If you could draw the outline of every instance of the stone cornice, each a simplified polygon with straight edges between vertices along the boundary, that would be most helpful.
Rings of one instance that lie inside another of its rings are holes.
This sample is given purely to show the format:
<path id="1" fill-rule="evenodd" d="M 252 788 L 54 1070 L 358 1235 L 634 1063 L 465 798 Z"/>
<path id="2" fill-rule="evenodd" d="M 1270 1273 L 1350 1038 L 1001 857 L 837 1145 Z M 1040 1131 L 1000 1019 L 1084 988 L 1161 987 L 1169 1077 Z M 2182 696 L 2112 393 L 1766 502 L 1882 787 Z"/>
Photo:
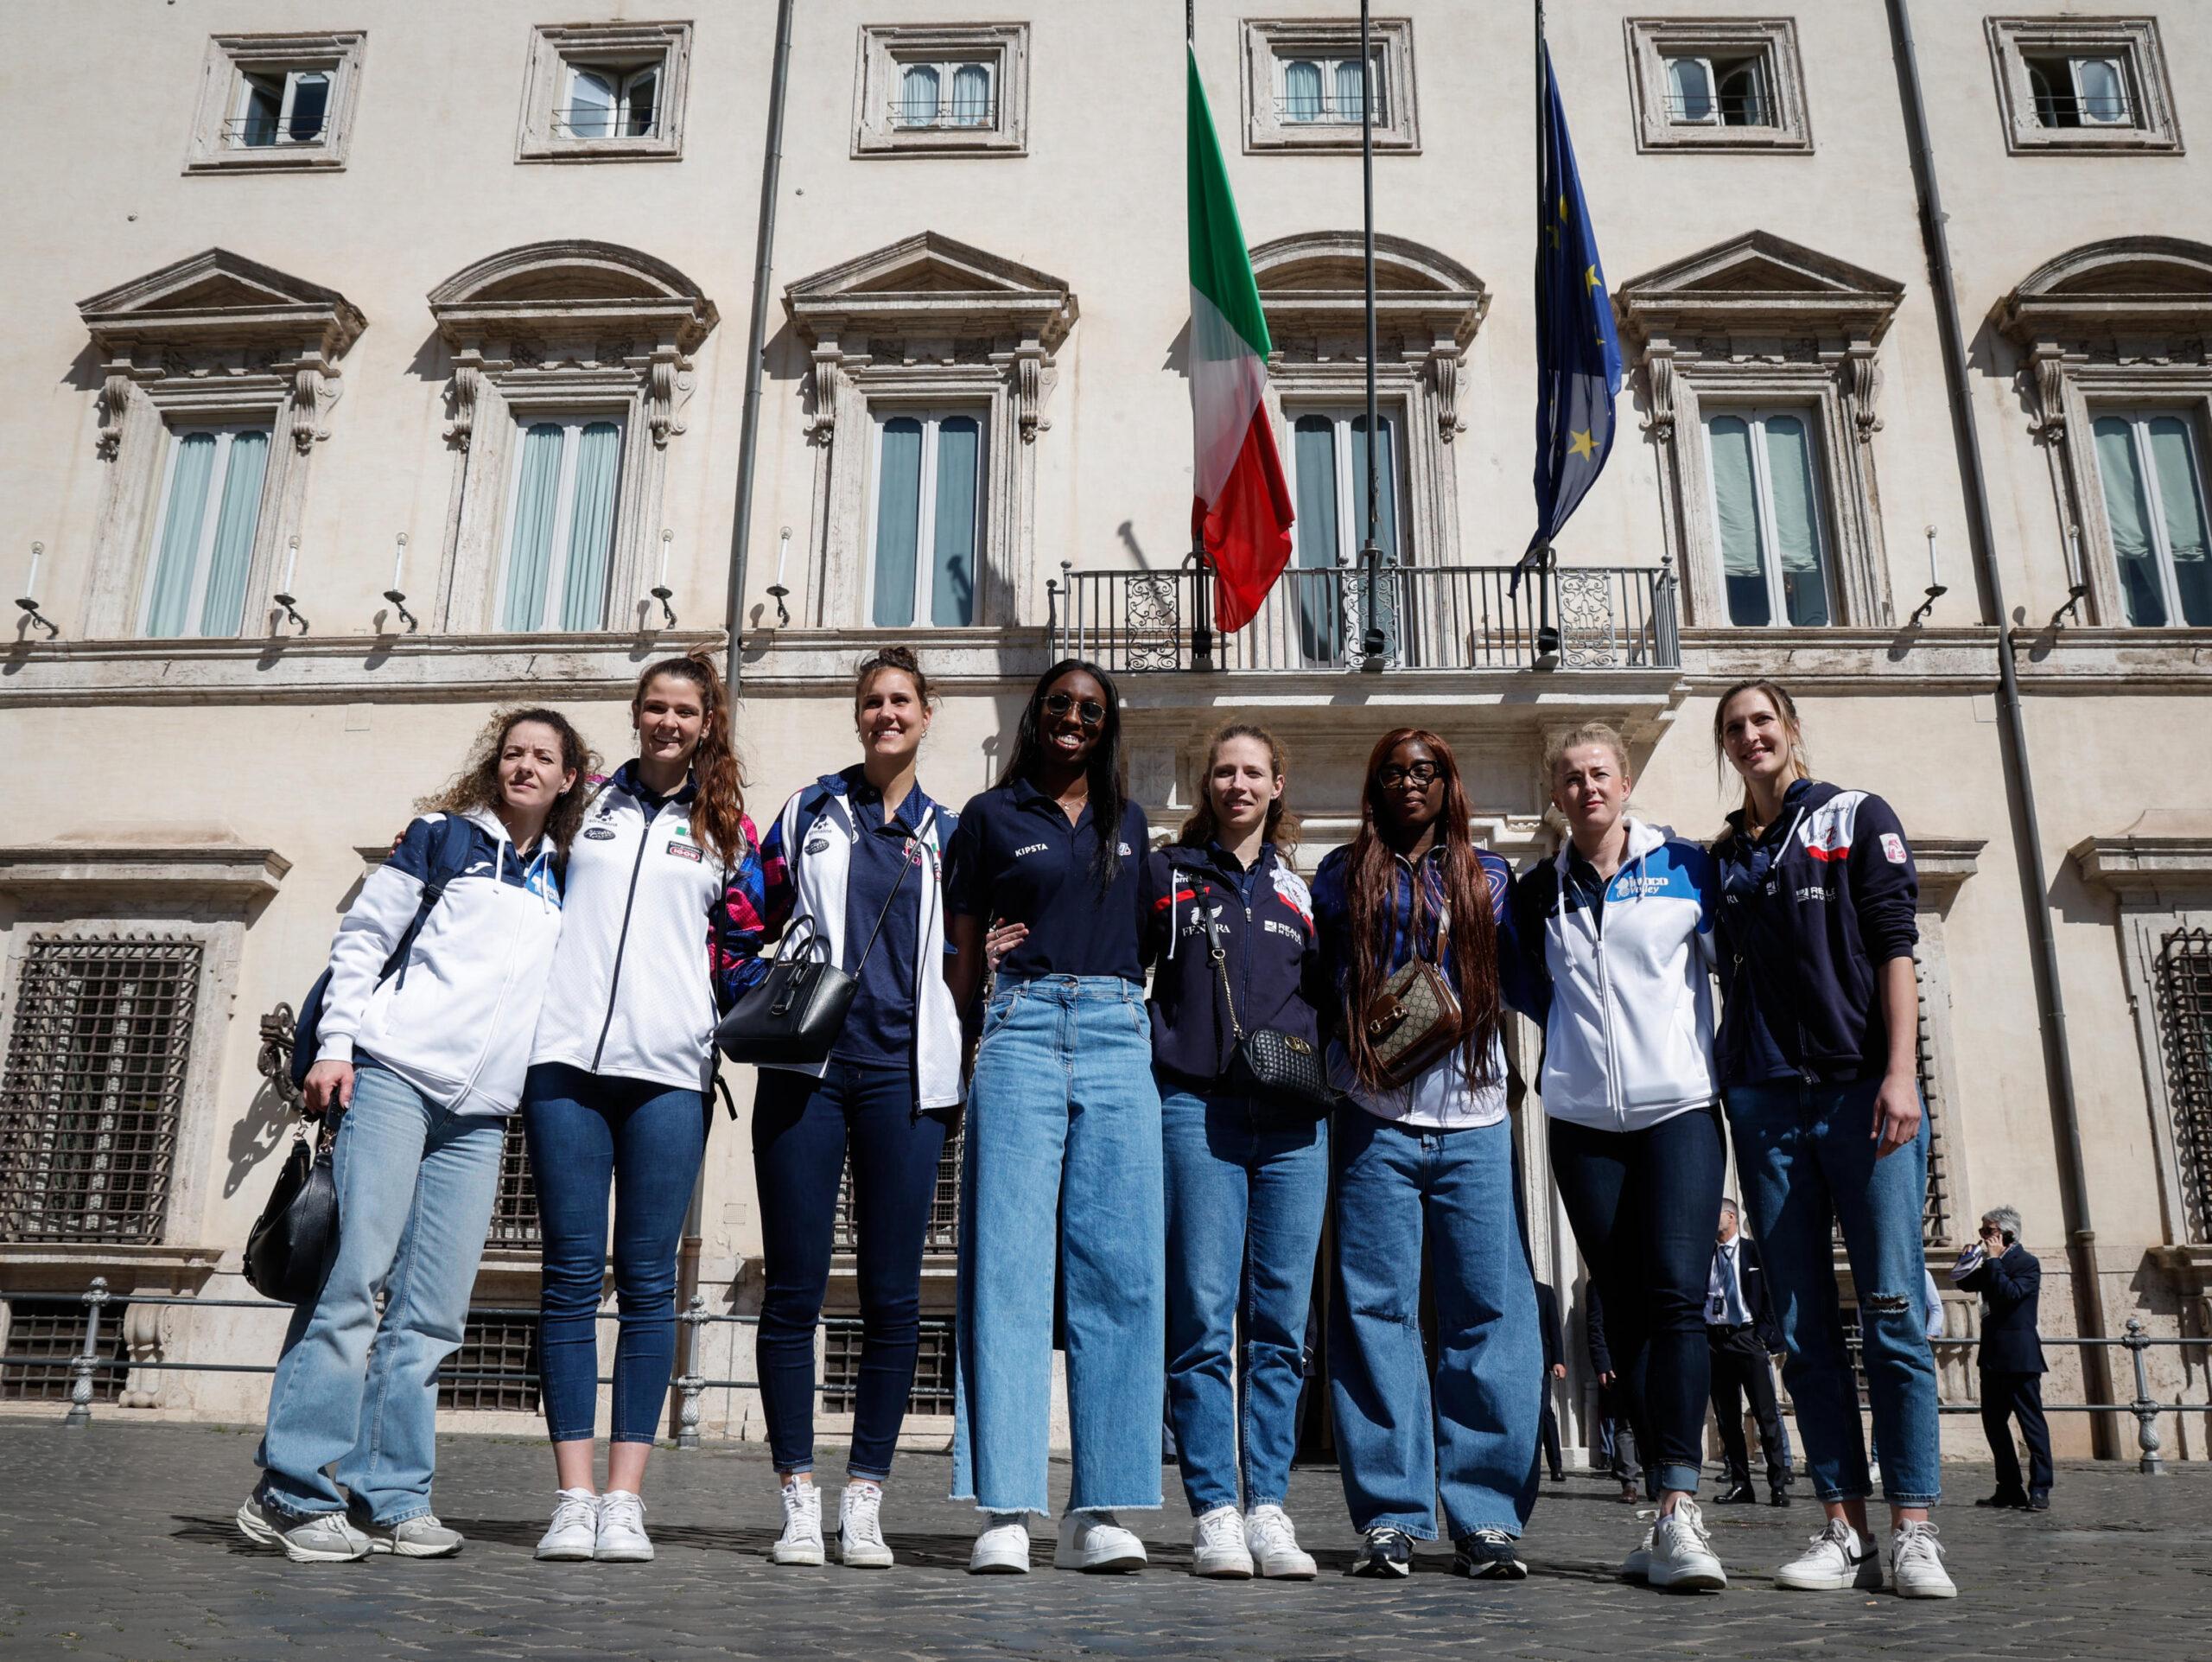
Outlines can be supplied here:
<path id="1" fill-rule="evenodd" d="M 1900 693 L 1932 691 L 1986 691 L 1996 687 L 1999 631 L 1993 627 L 1930 628 L 1685 628 L 1681 632 L 1685 674 L 1700 691 L 1717 690 L 1743 678 L 1770 675 L 1797 690 Z M 2023 686 L 2035 694 L 2212 692 L 2212 631 L 2070 626 L 2056 629 L 2007 630 Z"/>
<path id="2" fill-rule="evenodd" d="M 789 284 L 784 294 L 785 310 L 802 339 L 810 344 L 878 333 L 959 337 L 1011 331 L 1049 355 L 1056 351 L 1079 315 L 1077 299 L 1063 279 L 931 232 L 924 232 Z M 861 350 L 865 341 L 855 339 L 849 349 Z"/>
<path id="3" fill-rule="evenodd" d="M 1977 873 L 1979 855 L 1987 847 L 1987 839 L 1931 837 L 1915 837 L 1911 849 L 1923 901 L 1933 903 L 1939 908 L 1946 907 L 1965 881 Z"/>
<path id="4" fill-rule="evenodd" d="M 2212 328 L 2212 247 L 2173 237 L 2139 236 L 2108 239 L 2069 250 L 2034 271 L 1996 308 L 1996 320 L 2002 333 L 2022 345 L 2113 335 L 2196 335 Z"/>
<path id="5" fill-rule="evenodd" d="M 2155 895 L 2178 890 L 2212 891 L 2212 830 L 2196 835 L 2122 835 L 2085 839 L 2070 851 L 2082 879 L 2124 895 Z"/>
<path id="6" fill-rule="evenodd" d="M 171 895 L 219 895 L 243 901 L 275 893 L 292 863 L 272 849 L 219 842 L 189 845 L 151 845 L 59 844 L 0 848 L 0 892 L 21 898 L 52 894 L 54 890 L 155 890 Z"/>

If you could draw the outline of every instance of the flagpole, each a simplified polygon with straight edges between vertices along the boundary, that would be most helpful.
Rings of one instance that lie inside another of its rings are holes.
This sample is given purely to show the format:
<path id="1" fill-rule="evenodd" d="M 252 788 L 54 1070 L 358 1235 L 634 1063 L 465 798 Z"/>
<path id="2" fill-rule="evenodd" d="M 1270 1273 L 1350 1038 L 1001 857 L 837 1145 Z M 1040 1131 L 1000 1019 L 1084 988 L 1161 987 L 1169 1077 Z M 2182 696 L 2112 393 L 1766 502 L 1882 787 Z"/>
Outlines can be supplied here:
<path id="1" fill-rule="evenodd" d="M 1547 157 L 1547 120 L 1548 106 L 1543 0 L 1534 0 L 1535 39 L 1533 58 L 1535 75 L 1535 190 L 1538 211 L 1535 218 L 1535 291 L 1541 307 L 1546 290 L 1543 271 L 1544 237 L 1550 206 L 1546 194 L 1543 171 Z M 1550 609 L 1554 551 L 1548 536 L 1534 564 L 1538 591 L 1538 626 L 1535 644 L 1538 660 L 1558 651 L 1558 634 L 1551 624 Z"/>
<path id="2" fill-rule="evenodd" d="M 1373 157 L 1374 92 L 1370 0 L 1360 0 L 1363 124 L 1362 146 L 1363 216 L 1363 251 L 1365 343 L 1365 400 L 1366 523 L 1360 559 L 1366 576 L 1363 597 L 1363 667 L 1380 669 L 1387 642 L 1375 608 L 1380 589 L 1378 414 L 1376 380 L 1377 332 L 1376 297 Z"/>
<path id="3" fill-rule="evenodd" d="M 1214 666 L 1211 598 L 1208 579 L 1210 562 L 1205 545 L 1202 526 L 1194 524 L 1192 530 L 1193 604 L 1192 634 L 1192 663 L 1193 670 L 1207 670 Z M 1195 0 L 1185 0 L 1185 51 L 1194 50 L 1194 19 Z"/>

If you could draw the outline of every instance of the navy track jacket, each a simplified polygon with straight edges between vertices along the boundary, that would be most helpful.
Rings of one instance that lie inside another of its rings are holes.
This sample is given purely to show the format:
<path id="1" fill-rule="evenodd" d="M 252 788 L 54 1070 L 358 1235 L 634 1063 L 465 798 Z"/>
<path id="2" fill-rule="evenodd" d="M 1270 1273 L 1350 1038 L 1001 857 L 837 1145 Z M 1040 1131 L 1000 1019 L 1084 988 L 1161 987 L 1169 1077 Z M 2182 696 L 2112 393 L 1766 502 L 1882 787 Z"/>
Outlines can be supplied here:
<path id="1" fill-rule="evenodd" d="M 1713 848 L 1719 885 L 1717 929 L 1724 1006 L 1718 1057 L 1724 1086 L 1796 1078 L 1824 1083 L 1879 1076 L 1886 1068 L 1888 1037 L 1878 992 L 1880 967 L 1892 958 L 1911 956 L 1916 941 L 1917 873 L 1897 816 L 1879 796 L 1802 780 L 1789 786 L 1777 820 L 1755 840 L 1744 835 L 1740 809 Z"/>

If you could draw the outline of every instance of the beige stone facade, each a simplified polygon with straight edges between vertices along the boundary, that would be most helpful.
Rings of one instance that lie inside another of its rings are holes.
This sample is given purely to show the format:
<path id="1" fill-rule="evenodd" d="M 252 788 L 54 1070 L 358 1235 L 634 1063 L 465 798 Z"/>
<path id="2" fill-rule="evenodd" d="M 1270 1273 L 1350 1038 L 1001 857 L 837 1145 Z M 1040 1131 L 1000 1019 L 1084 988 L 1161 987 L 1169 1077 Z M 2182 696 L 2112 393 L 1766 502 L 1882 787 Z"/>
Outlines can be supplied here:
<path id="1" fill-rule="evenodd" d="M 1630 368 L 1605 474 L 1560 540 L 1560 650 L 1537 660 L 1503 594 L 1531 522 L 1533 171 L 1527 8 L 1402 0 L 1381 28 L 1375 170 L 1397 610 L 1370 665 L 1320 549 L 1217 666 L 1192 669 L 1179 8 L 1132 0 L 805 0 L 791 52 L 741 620 L 741 741 L 761 821 L 851 749 L 848 678 L 855 658 L 888 639 L 913 644 L 945 691 L 923 776 L 953 801 L 989 783 L 1028 680 L 1065 643 L 1122 664 L 1136 787 L 1161 829 L 1185 806 L 1208 728 L 1232 710 L 1269 721 L 1289 742 L 1309 863 L 1347 834 L 1372 739 L 1402 720 L 1439 728 L 1465 758 L 1478 816 L 1518 861 L 1548 845 L 1536 761 L 1546 734 L 1583 716 L 1632 736 L 1643 810 L 1710 834 L 1729 796 L 1716 780 L 1709 723 L 1734 678 L 1771 674 L 1798 691 L 1824 774 L 1892 799 L 1923 852 L 1924 1075 L 1941 1137 L 1936 1240 L 1955 1245 L 1981 1207 L 2015 1204 L 2045 1265 L 2045 1331 L 2207 1333 L 2212 1276 L 2212 614 L 2188 612 L 2187 497 L 2212 454 L 2212 12 L 2180 0 L 1913 7 L 2004 613 L 1976 570 L 1972 487 L 1946 372 L 1885 8 L 1584 0 L 1551 8 L 1550 39 Z M 767 1 L 580 18 L 505 0 L 135 7 L 127 28 L 79 8 L 0 12 L 16 109 L 102 111 L 20 125 L 0 259 L 0 586 L 38 603 L 0 644 L 0 1278 L 13 1349 L 60 1330 L 56 1305 L 103 1274 L 137 1360 L 256 1361 L 274 1354 L 275 1315 L 144 1299 L 243 1297 L 239 1249 L 288 1136 L 257 1068 L 258 1017 L 298 1000 L 372 856 L 505 699 L 556 699 L 612 760 L 637 666 L 652 655 L 723 638 L 776 8 Z M 1309 506 L 1361 395 L 1356 7 L 1198 1 L 1196 48 L 1275 335 L 1270 413 Z M 1714 453 L 1778 416 L 1810 459 L 1809 532 L 1828 621 L 1758 627 L 1731 621 L 1745 588 L 1734 500 L 1722 502 Z M 601 536 L 565 591 L 515 578 L 521 473 L 532 455 L 612 457 Z M 717 1312 L 757 1308 L 760 1244 L 745 1125 L 724 1124 L 705 1173 L 698 1283 Z M 949 615 L 932 586 L 886 580 L 893 446 L 912 445 L 968 567 Z M 84 990 L 165 1003 L 158 1057 L 107 1042 L 104 1086 L 31 1030 Z M 2025 896 L 2052 909 L 2086 1192 L 2069 1195 Z M 249 1419 L 264 1386 L 251 1376 L 134 1371 L 127 1411 Z M 2019 846 L 1996 695 L 2009 650 L 2023 686 L 2041 846 Z M 1541 1270 L 1577 1281 L 1532 1099 L 1517 1114 Z M 534 1303 L 526 1242 L 494 1239 L 479 1303 Z M 2205 1353 L 2152 1353 L 2156 1393 L 2203 1401 Z M 2114 525 L 2113 468 L 2141 466 L 2166 507 Z M 714 1327 L 700 1371 L 751 1378 L 750 1328 Z M 708 1432 L 758 1433 L 743 1390 L 707 1393 Z M 2204 1417 L 2164 1422 L 2166 1451 L 2202 1457 Z M 2062 1347 L 2050 1396 L 2101 1389 Z M 527 1328 L 497 1318 L 471 1354 L 525 1346 Z M 2061 1450 L 2087 1453 L 2082 1416 L 2060 1416 Z M 514 1426 L 488 1398 L 453 1423 Z"/>

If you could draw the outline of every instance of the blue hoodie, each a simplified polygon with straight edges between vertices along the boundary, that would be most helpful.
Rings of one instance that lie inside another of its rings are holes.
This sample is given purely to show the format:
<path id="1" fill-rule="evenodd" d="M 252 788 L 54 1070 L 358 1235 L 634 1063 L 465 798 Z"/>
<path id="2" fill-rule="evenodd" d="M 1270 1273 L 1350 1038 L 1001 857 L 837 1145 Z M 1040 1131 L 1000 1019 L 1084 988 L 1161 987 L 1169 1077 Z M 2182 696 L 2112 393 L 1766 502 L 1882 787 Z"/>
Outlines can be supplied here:
<path id="1" fill-rule="evenodd" d="M 1888 1036 L 1879 995 L 1879 968 L 1892 958 L 1911 956 L 1916 941 L 1917 879 L 1911 853 L 1895 812 L 1877 795 L 1801 780 L 1788 787 L 1777 820 L 1756 839 L 1745 836 L 1739 810 L 1713 848 L 1719 895 L 1716 926 L 1725 1007 L 1717 1051 L 1724 1087 L 1792 1079 L 1829 1083 L 1880 1076 L 1887 1067 Z"/>

